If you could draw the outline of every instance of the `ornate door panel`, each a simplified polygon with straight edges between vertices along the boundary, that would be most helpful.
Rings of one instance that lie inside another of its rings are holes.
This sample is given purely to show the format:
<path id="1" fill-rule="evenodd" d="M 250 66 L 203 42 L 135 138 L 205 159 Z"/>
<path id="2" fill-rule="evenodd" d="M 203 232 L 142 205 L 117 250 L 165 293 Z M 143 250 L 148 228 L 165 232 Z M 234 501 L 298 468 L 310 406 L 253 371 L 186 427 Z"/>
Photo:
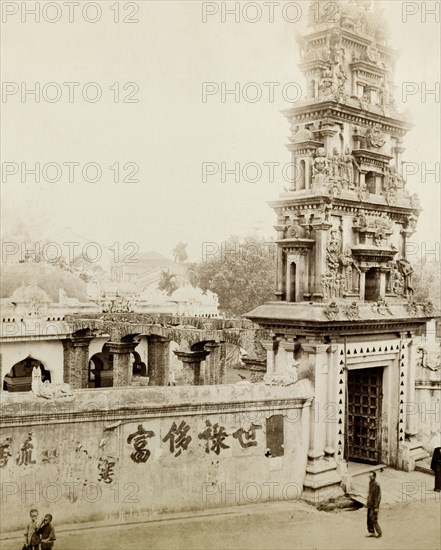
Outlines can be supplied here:
<path id="1" fill-rule="evenodd" d="M 352 370 L 348 371 L 347 419 L 346 434 L 346 451 L 347 459 L 357 461 L 373 463 L 378 464 L 381 459 L 382 383 L 383 367 Z"/>

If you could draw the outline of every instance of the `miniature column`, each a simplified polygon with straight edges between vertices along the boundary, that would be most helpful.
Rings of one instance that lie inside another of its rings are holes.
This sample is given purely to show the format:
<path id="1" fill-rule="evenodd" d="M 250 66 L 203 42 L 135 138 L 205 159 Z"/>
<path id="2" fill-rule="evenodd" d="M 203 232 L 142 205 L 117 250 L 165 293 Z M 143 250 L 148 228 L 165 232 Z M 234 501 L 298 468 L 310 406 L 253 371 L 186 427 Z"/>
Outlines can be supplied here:
<path id="1" fill-rule="evenodd" d="M 170 341 L 166 338 L 159 336 L 153 335 L 147 337 L 148 343 L 148 370 L 150 378 L 149 385 L 158 386 L 167 386 L 169 382 L 169 365 Z"/>
<path id="2" fill-rule="evenodd" d="M 279 340 L 278 350 L 277 354 L 275 358 L 275 373 L 283 372 L 287 369 L 293 369 L 294 361 L 294 342 L 291 338 L 290 340 Z"/>
<path id="3" fill-rule="evenodd" d="M 386 279 L 387 275 L 390 271 L 390 269 L 388 268 L 380 268 L 380 287 L 379 291 L 380 299 L 385 299 L 386 293 Z"/>
<path id="4" fill-rule="evenodd" d="M 91 336 L 85 336 L 81 337 L 74 337 L 62 340 L 63 350 L 63 380 L 70 385 L 72 389 L 80 389 L 88 387 L 89 373 L 88 374 L 89 354 L 89 346 L 90 342 L 95 337 Z"/>
<path id="5" fill-rule="evenodd" d="M 137 344 L 133 342 L 109 342 L 107 345 L 109 351 L 113 356 L 113 387 L 120 387 L 127 386 L 130 384 L 132 376 L 132 367 L 131 352 L 133 352 Z"/>
<path id="6" fill-rule="evenodd" d="M 326 253 L 325 249 L 327 232 L 332 226 L 328 223 L 324 222 L 313 226 L 315 232 L 316 238 L 314 254 L 313 273 L 314 281 L 310 288 L 313 290 L 313 298 L 317 299 L 322 296 L 321 278 L 324 273 L 324 264 Z"/>
<path id="7" fill-rule="evenodd" d="M 208 368 L 209 376 L 208 384 L 210 385 L 224 383 L 220 381 L 221 377 L 220 372 L 221 363 L 220 344 L 215 342 L 210 342 L 205 345 L 205 350 L 210 352 L 205 361 L 206 367 Z"/>
<path id="8" fill-rule="evenodd" d="M 175 351 L 174 352 L 178 358 L 182 361 L 183 367 L 183 385 L 192 385 L 196 386 L 205 384 L 201 375 L 201 362 L 209 355 L 209 351 L 202 350 L 202 351 L 185 352 Z"/>
<path id="9" fill-rule="evenodd" d="M 360 301 L 364 301 L 365 299 L 365 294 L 366 276 L 366 272 L 367 272 L 369 268 L 365 267 L 360 267 Z"/>
<path id="10" fill-rule="evenodd" d="M 275 367 L 275 358 L 274 345 L 274 341 L 270 340 L 266 341 L 261 341 L 261 343 L 262 347 L 266 350 L 267 354 L 267 359 L 266 364 L 267 366 L 266 371 L 268 375 L 272 375 L 274 373 Z"/>
<path id="11" fill-rule="evenodd" d="M 284 288 L 284 281 L 285 277 L 284 270 L 284 255 L 282 247 L 278 243 L 276 253 L 276 288 L 275 292 L 276 300 L 283 301 L 285 295 Z M 275 226 L 277 233 L 277 240 L 283 240 L 284 234 L 285 226 L 280 223 Z"/>

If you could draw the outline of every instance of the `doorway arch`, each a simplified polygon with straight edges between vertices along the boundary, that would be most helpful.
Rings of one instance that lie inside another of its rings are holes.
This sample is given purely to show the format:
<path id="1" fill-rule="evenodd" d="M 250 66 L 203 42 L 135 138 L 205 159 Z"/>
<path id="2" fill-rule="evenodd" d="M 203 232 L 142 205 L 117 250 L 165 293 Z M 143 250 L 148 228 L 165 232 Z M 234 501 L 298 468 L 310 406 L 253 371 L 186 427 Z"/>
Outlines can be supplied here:
<path id="1" fill-rule="evenodd" d="M 9 373 L 5 375 L 3 383 L 3 390 L 10 392 L 22 392 L 31 391 L 32 387 L 32 372 L 34 368 L 40 368 L 42 382 L 48 381 L 51 382 L 51 375 L 50 371 L 46 369 L 43 363 L 30 355 L 28 357 L 14 364 Z"/>

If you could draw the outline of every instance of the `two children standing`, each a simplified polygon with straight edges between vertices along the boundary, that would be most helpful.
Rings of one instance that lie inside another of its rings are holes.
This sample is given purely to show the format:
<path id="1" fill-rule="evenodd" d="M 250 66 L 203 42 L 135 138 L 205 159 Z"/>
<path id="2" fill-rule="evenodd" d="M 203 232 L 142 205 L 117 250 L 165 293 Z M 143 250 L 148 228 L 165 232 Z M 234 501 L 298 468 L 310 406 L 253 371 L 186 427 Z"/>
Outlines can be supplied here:
<path id="1" fill-rule="evenodd" d="M 25 534 L 25 542 L 22 550 L 52 550 L 56 538 L 54 529 L 51 523 L 52 521 L 52 514 L 45 514 L 43 521 L 39 526 L 38 521 L 38 510 L 32 509 L 30 512 L 30 521 L 27 526 Z"/>

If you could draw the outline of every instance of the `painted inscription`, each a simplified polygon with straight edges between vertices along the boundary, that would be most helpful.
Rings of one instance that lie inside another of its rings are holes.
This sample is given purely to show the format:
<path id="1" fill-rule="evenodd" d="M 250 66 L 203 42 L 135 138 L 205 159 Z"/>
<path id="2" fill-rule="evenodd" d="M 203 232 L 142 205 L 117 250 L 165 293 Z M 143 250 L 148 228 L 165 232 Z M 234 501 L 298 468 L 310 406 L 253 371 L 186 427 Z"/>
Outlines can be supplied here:
<path id="1" fill-rule="evenodd" d="M 16 462 L 18 466 L 26 466 L 36 464 L 36 460 L 34 460 L 32 455 L 34 448 L 32 441 L 32 432 L 29 432 L 27 438 L 24 443 L 21 447 L 19 452 L 16 458 Z"/>
<path id="2" fill-rule="evenodd" d="M 262 429 L 262 425 L 257 425 L 252 423 L 248 430 L 244 430 L 243 428 L 239 428 L 237 431 L 232 434 L 234 438 L 238 440 L 242 448 L 247 448 L 257 446 L 256 436 L 256 432 L 258 429 Z"/>
<path id="3" fill-rule="evenodd" d="M 167 435 L 161 440 L 165 443 L 165 442 L 169 441 L 170 449 L 170 453 L 174 453 L 175 457 L 179 456 L 183 450 L 187 450 L 188 445 L 193 438 L 187 434 L 191 427 L 183 420 L 178 427 L 175 421 L 172 425 Z"/>
<path id="4" fill-rule="evenodd" d="M 141 424 L 139 424 L 136 432 L 130 434 L 127 440 L 127 444 L 132 444 L 133 440 L 134 451 L 130 455 L 133 461 L 137 463 L 145 463 L 150 458 L 151 452 L 147 447 L 148 442 L 148 438 L 152 437 L 156 434 L 152 431 L 145 430 Z"/>
<path id="5" fill-rule="evenodd" d="M 231 448 L 223 442 L 229 436 L 226 432 L 224 427 L 220 426 L 216 422 L 213 426 L 210 421 L 206 419 L 206 424 L 207 428 L 202 432 L 198 436 L 199 439 L 203 439 L 206 441 L 205 448 L 205 452 L 209 454 L 211 450 L 212 451 L 219 456 L 221 449 Z"/>

